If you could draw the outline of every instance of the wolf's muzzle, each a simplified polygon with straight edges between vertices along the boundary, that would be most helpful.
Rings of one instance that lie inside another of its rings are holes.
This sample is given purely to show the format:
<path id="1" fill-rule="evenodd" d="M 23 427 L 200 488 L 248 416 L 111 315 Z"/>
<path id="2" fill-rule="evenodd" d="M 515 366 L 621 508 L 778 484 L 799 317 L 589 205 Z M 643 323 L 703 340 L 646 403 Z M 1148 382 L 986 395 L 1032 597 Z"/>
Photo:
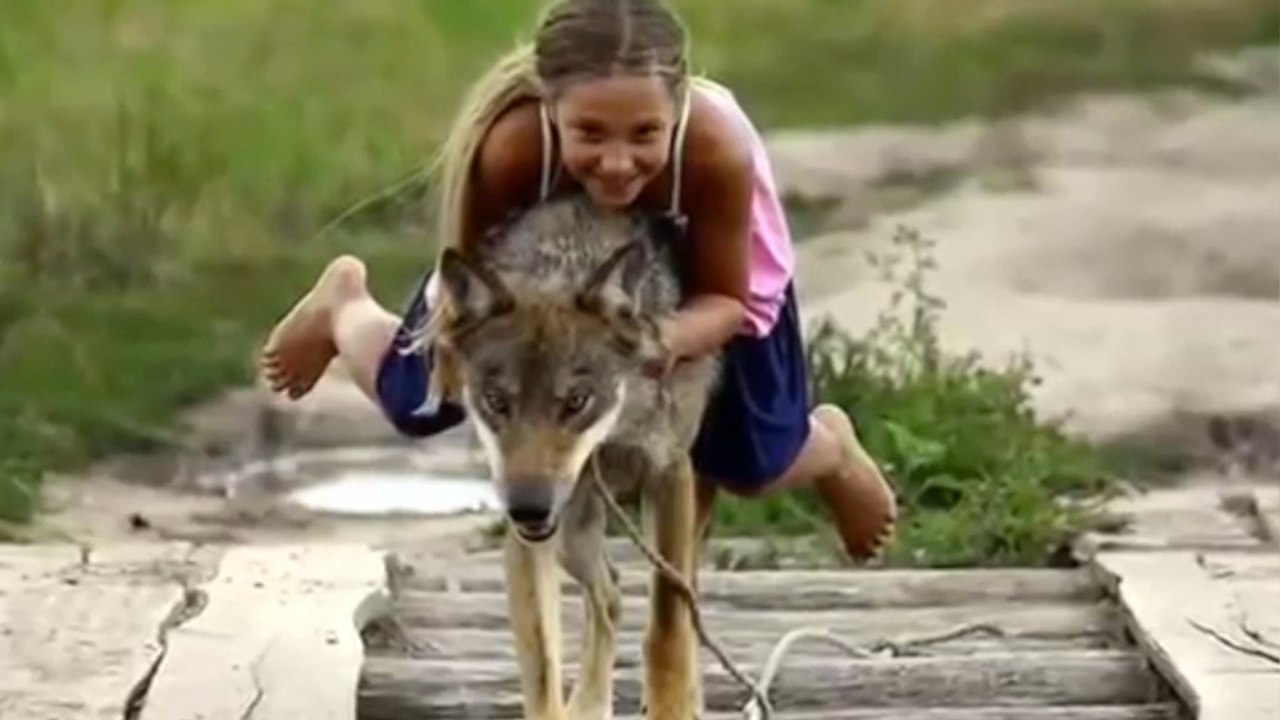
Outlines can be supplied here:
<path id="1" fill-rule="evenodd" d="M 551 480 L 537 479 L 513 479 L 506 484 L 506 506 L 508 516 L 518 531 L 526 540 L 535 541 L 545 540 L 555 533 L 556 525 L 556 498 L 555 485 Z"/>

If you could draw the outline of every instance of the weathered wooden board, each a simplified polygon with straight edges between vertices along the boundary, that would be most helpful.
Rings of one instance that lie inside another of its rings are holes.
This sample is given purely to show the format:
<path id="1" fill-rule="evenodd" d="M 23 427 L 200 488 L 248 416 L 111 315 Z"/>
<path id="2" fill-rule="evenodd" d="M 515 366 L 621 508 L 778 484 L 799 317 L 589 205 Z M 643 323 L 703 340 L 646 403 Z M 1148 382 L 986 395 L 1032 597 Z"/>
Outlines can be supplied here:
<path id="1" fill-rule="evenodd" d="M 1114 705 L 1104 706 L 1032 707 L 934 708 L 853 709 L 822 711 L 777 712 L 773 720 L 1178 720 L 1176 705 Z M 725 713 L 712 713 L 705 716 L 705 720 L 742 720 L 741 712 Z M 623 720 L 643 720 L 635 717 Z"/>
<path id="2" fill-rule="evenodd" d="M 515 650 L 512 634 L 507 630 L 458 629 L 435 629 L 410 632 L 413 648 L 403 648 L 403 638 L 394 638 L 387 649 L 373 647 L 371 654 L 402 655 L 409 649 L 411 656 L 436 659 L 459 658 L 479 660 L 508 660 L 514 662 Z M 996 652 L 1053 652 L 1115 648 L 1118 640 L 1109 634 L 1095 633 L 1050 638 L 1022 637 L 994 638 L 980 632 L 918 648 L 913 654 L 925 655 L 956 656 Z M 762 662 L 782 638 L 783 634 L 763 631 L 750 627 L 751 617 L 743 617 L 740 627 L 716 637 L 717 644 L 736 661 Z M 789 647 L 788 657 L 811 658 L 848 658 L 846 651 L 828 642 L 807 638 Z M 617 667 L 634 667 L 640 662 L 643 636 L 639 630 L 619 633 Z M 563 656 L 567 662 L 577 662 L 582 635 L 575 629 L 568 629 L 563 636 Z M 713 657 L 708 654 L 705 661 L 714 662 Z"/>
<path id="3" fill-rule="evenodd" d="M 704 623 L 710 633 L 718 636 L 747 627 L 759 632 L 778 634 L 802 627 L 825 627 L 855 642 L 942 632 L 965 624 L 986 623 L 1002 630 L 1005 635 L 1024 637 L 1070 637 L 1091 633 L 1103 633 L 1115 627 L 1114 607 L 1105 603 L 1006 603 L 897 609 L 796 611 L 774 610 L 744 613 L 719 601 L 706 601 L 702 607 Z M 509 627 L 506 595 L 489 593 L 445 593 L 405 593 L 394 600 L 394 612 L 407 629 L 503 629 Z M 647 600 L 637 597 L 625 597 L 619 627 L 623 631 L 643 629 L 647 623 Z M 562 602 L 562 614 L 564 627 L 580 628 L 583 611 L 580 602 Z"/>
<path id="4" fill-rule="evenodd" d="M 1056 654 L 1007 654 L 968 658 L 927 658 L 863 661 L 797 661 L 786 663 L 776 679 L 771 696 L 777 710 L 870 707 L 954 706 L 959 707 L 1112 704 L 1136 704 L 1156 699 L 1157 689 L 1140 656 L 1126 652 L 1099 651 Z M 520 712 L 519 681 L 514 666 L 508 662 L 415 660 L 371 657 L 367 660 L 361 691 L 363 718 L 446 718 L 497 717 Z M 748 696 L 718 665 L 704 670 L 704 695 L 708 710 L 729 711 L 740 709 Z M 640 687 L 637 673 L 619 673 L 615 680 L 617 712 L 638 713 Z"/>
<path id="5" fill-rule="evenodd" d="M 1101 575 L 1114 587 L 1125 606 L 1131 628 L 1143 648 L 1201 720 L 1273 720 L 1280 715 L 1280 664 L 1230 647 L 1214 632 L 1244 647 L 1256 642 L 1243 631 L 1242 620 L 1250 621 L 1257 627 L 1280 627 L 1280 587 L 1265 579 L 1244 580 L 1211 569 L 1234 564 L 1248 566 L 1259 572 L 1259 566 L 1280 570 L 1280 553 L 1268 560 L 1259 555 L 1236 559 L 1229 553 L 1183 553 L 1103 553 L 1093 559 Z"/>
<path id="6" fill-rule="evenodd" d="M 1026 602 L 1089 600 L 1101 597 L 1101 588 L 1088 573 L 1076 570 L 1038 569 L 1010 569 L 1006 570 L 868 571 L 817 570 L 807 571 L 703 571 L 699 573 L 699 594 L 707 601 L 716 601 L 740 609 L 900 608 L 999 602 L 1014 599 Z M 489 564 L 467 565 L 443 573 L 426 571 L 405 579 L 403 588 L 428 591 L 502 592 L 506 584 L 501 567 Z M 623 567 L 619 586 L 624 594 L 641 595 L 647 592 L 651 572 L 640 566 Z M 566 595 L 578 595 L 578 585 L 565 577 L 562 586 Z"/>
<path id="7" fill-rule="evenodd" d="M 188 545 L 121 546 L 82 551 L 78 546 L 0 546 L 0 718 L 7 720 L 120 720 L 124 715 L 136 688 L 146 680 L 162 650 L 159 635 L 161 626 L 185 601 L 181 577 L 190 572 Z"/>
<path id="8" fill-rule="evenodd" d="M 1176 706 L 1171 704 L 1152 704 L 1148 705 L 1124 705 L 1045 707 L 917 708 L 846 709 L 818 711 L 775 711 L 772 720 L 1181 720 Z M 742 720 L 742 712 L 713 712 L 703 716 L 703 720 Z M 383 716 L 366 714 L 362 708 L 361 720 L 405 720 L 405 715 Z M 523 720 L 517 715 L 486 715 L 487 720 Z M 638 716 L 624 716 L 619 720 L 644 720 Z M 414 720 L 429 720 L 429 718 L 414 718 Z"/>
<path id="9" fill-rule="evenodd" d="M 384 578 L 383 556 L 364 546 L 310 544 L 297 546 L 238 547 L 228 551 L 220 564 L 217 577 L 204 588 L 209 597 L 201 615 L 168 633 L 168 650 L 146 698 L 142 720 L 244 720 L 355 720 L 358 679 L 364 656 L 358 627 L 378 609 Z"/>

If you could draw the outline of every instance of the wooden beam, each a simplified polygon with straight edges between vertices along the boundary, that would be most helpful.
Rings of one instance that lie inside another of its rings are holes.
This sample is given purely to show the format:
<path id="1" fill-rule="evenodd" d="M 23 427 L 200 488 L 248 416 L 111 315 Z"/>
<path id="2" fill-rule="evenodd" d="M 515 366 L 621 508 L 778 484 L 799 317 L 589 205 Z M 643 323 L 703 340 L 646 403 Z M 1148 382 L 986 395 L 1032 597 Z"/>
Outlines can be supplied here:
<path id="1" fill-rule="evenodd" d="M 775 720 L 1178 720 L 1177 707 L 1171 704 L 1153 704 L 1149 705 L 1072 706 L 1064 707 L 992 707 L 970 708 L 943 707 L 935 708 L 907 708 L 785 712 L 775 713 Z M 708 714 L 704 720 L 742 720 L 741 712 Z M 637 717 L 624 720 L 644 720 Z"/>
<path id="2" fill-rule="evenodd" d="M 1145 652 L 1200 720 L 1272 720 L 1280 715 L 1280 663 L 1264 656 L 1277 656 L 1280 645 L 1280 593 L 1280 554 L 1265 556 L 1218 552 L 1172 552 L 1162 553 L 1100 553 L 1093 560 L 1097 570 L 1122 601 L 1130 629 Z M 1260 628 L 1271 627 L 1276 637 L 1250 638 L 1246 625 L 1257 635 Z M 1263 651 L 1256 654 L 1239 649 L 1251 647 Z"/>
<path id="3" fill-rule="evenodd" d="M 743 609 L 767 609 L 781 607 L 796 610 L 832 608 L 898 608 L 987 603 L 1014 600 L 1030 602 L 1085 601 L 1101 598 L 1102 588 L 1086 571 L 1049 569 L 897 571 L 893 570 L 853 571 L 836 570 L 740 571 L 703 570 L 698 574 L 701 597 Z M 463 564 L 445 571 L 414 572 L 412 564 L 402 586 L 408 590 L 501 593 L 506 583 L 501 567 L 488 564 Z M 625 595 L 647 594 L 650 574 L 644 567 L 631 566 L 622 569 L 620 588 Z M 578 595 L 578 585 L 564 576 L 563 587 L 567 594 Z"/>
<path id="4" fill-rule="evenodd" d="M 356 720 L 356 693 L 364 654 L 359 628 L 380 611 L 384 573 L 383 556 L 365 546 L 308 544 L 296 546 L 235 547 L 224 556 L 215 579 L 203 588 L 208 597 L 203 613 L 168 633 L 168 650 L 148 694 L 140 720 L 300 720 Z"/>
<path id="5" fill-rule="evenodd" d="M 1069 706 L 1065 707 L 988 707 L 967 708 L 945 707 L 925 708 L 853 709 L 818 711 L 783 711 L 774 713 L 773 720 L 1180 720 L 1177 706 L 1172 704 L 1151 704 L 1146 705 Z M 383 716 L 375 714 L 378 710 L 362 708 L 361 720 L 404 720 L 405 715 Z M 714 712 L 703 716 L 703 720 L 742 720 L 742 712 Z M 492 720 L 521 720 L 519 715 L 488 716 Z M 625 716 L 620 720 L 644 720 L 638 716 Z"/>
<path id="6" fill-rule="evenodd" d="M 191 547 L 177 543 L 169 545 L 133 545 L 83 549 L 73 545 L 0 547 L 0 718 L 7 720 L 49 720 L 56 717 L 90 720 L 120 720 L 145 684 L 163 652 L 160 633 L 167 621 L 185 606 L 184 580 L 199 574 L 190 562 Z"/>
<path id="7" fill-rule="evenodd" d="M 376 633 L 366 635 L 371 654 L 389 656 L 403 655 L 439 659 L 456 658 L 515 661 L 514 638 L 508 630 L 464 629 L 439 629 L 411 631 L 407 639 L 393 627 L 378 627 Z M 1018 636 L 997 638 L 978 633 L 919 648 L 915 654 L 952 656 L 994 652 L 1060 652 L 1070 650 L 1108 649 L 1116 646 L 1118 640 L 1105 633 L 1087 632 L 1082 634 L 1048 638 Z M 747 626 L 716 636 L 716 642 L 736 661 L 756 663 L 763 662 L 782 638 L 782 633 L 765 631 Z M 824 641 L 806 639 L 791 646 L 787 657 L 806 658 L 849 658 L 844 650 Z M 643 635 L 641 631 L 631 630 L 619 634 L 617 667 L 635 667 L 640 661 Z M 562 640 L 563 656 L 567 662 L 577 662 L 582 635 L 575 629 L 567 629 Z M 413 648 L 405 648 L 405 640 L 411 641 Z M 741 625 L 749 625 L 749 617 Z"/>
<path id="8" fill-rule="evenodd" d="M 707 630 L 717 636 L 746 627 L 760 632 L 778 635 L 800 627 L 825 627 L 856 642 L 910 635 L 939 633 L 963 625 L 978 623 L 990 624 L 1009 636 L 1051 638 L 1110 632 L 1118 621 L 1111 605 L 1103 603 L 1000 603 L 980 605 L 851 611 L 844 609 L 793 611 L 780 601 L 774 609 L 746 612 L 735 609 L 732 602 L 708 600 L 701 607 Z M 509 627 L 506 596 L 494 593 L 445 593 L 405 593 L 393 601 L 393 613 L 410 631 L 450 629 L 504 629 Z M 619 630 L 642 630 L 647 622 L 647 599 L 628 595 L 624 600 Z M 580 602 L 563 602 L 562 619 L 566 629 L 580 627 L 583 610 Z"/>
<path id="9" fill-rule="evenodd" d="M 855 661 L 797 661 L 784 664 L 770 693 L 777 711 L 834 708 L 890 708 L 928 706 L 981 707 L 991 705 L 1025 708 L 1035 706 L 1144 703 L 1156 697 L 1157 687 L 1141 656 L 1117 650 L 1055 654 L 1009 654 L 966 657 Z M 445 719 L 518 715 L 520 709 L 519 682 L 515 666 L 511 662 L 370 658 L 366 663 L 360 696 L 362 719 L 423 717 Z M 748 696 L 718 665 L 704 666 L 703 686 L 707 710 L 728 712 L 741 709 Z M 619 672 L 615 682 L 616 712 L 637 714 L 640 690 L 638 672 Z M 756 668 L 745 668 L 754 675 Z"/>

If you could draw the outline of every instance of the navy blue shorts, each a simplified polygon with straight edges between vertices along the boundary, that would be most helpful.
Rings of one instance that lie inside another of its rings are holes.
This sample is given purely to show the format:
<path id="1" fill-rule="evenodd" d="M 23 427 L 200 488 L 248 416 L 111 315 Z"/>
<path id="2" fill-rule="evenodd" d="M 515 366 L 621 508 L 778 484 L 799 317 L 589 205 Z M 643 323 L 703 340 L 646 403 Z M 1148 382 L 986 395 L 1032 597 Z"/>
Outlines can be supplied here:
<path id="1" fill-rule="evenodd" d="M 726 344 L 723 354 L 723 380 L 709 402 L 700 432 L 692 450 L 692 461 L 697 472 L 727 489 L 748 493 L 757 492 L 784 473 L 793 464 L 809 435 L 809 395 L 807 366 L 794 287 L 789 284 L 776 323 L 765 337 L 739 335 Z"/>
<path id="2" fill-rule="evenodd" d="M 732 491 L 755 493 L 790 468 L 809 435 L 809 406 L 807 368 L 794 289 L 791 285 L 774 327 L 766 337 L 737 336 L 725 346 L 723 354 L 723 377 L 709 404 L 691 456 L 696 471 Z M 431 436 L 462 423 L 466 413 L 460 405 L 427 397 L 431 367 L 430 350 L 404 353 L 411 340 L 411 331 L 425 318 L 428 309 L 424 293 L 429 276 L 424 276 L 408 306 L 395 340 L 383 359 L 377 377 L 377 400 L 385 416 L 400 433 L 413 437 Z"/>
<path id="3" fill-rule="evenodd" d="M 462 405 L 429 397 L 429 382 L 432 366 L 432 354 L 429 347 L 408 352 L 407 348 L 411 347 L 413 331 L 426 319 L 429 308 L 424 294 L 430 277 L 428 272 L 423 277 L 409 301 L 400 326 L 379 367 L 376 382 L 377 403 L 388 420 L 401 434 L 411 437 L 427 437 L 457 426 L 465 420 L 465 411 Z"/>

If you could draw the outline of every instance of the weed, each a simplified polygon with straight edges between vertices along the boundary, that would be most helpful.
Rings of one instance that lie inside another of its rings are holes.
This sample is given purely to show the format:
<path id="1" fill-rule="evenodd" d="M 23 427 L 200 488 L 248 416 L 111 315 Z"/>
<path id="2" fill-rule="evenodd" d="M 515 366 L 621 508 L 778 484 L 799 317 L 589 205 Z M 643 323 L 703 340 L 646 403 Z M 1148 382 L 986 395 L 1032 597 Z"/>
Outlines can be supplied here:
<path id="1" fill-rule="evenodd" d="M 1063 499 L 1103 495 L 1114 485 L 1110 468 L 1097 448 L 1064 433 L 1056 422 L 1036 417 L 1029 394 L 1038 382 L 1030 357 L 1019 355 L 996 367 L 974 354 L 951 355 L 940 348 L 938 326 L 945 304 L 928 290 L 928 273 L 935 268 L 929 239 L 903 227 L 893 237 L 893 251 L 871 256 L 871 262 L 895 289 L 873 328 L 863 337 L 853 337 L 825 321 L 807 338 L 814 399 L 839 404 L 854 417 L 863 443 L 895 484 L 903 511 L 897 538 L 889 562 L 943 566 L 982 564 L 1033 564 L 1043 562 L 1092 519 L 1078 504 Z M 817 500 L 810 492 L 772 498 L 727 501 L 717 513 L 717 531 L 722 534 L 814 532 L 827 522 Z"/>

